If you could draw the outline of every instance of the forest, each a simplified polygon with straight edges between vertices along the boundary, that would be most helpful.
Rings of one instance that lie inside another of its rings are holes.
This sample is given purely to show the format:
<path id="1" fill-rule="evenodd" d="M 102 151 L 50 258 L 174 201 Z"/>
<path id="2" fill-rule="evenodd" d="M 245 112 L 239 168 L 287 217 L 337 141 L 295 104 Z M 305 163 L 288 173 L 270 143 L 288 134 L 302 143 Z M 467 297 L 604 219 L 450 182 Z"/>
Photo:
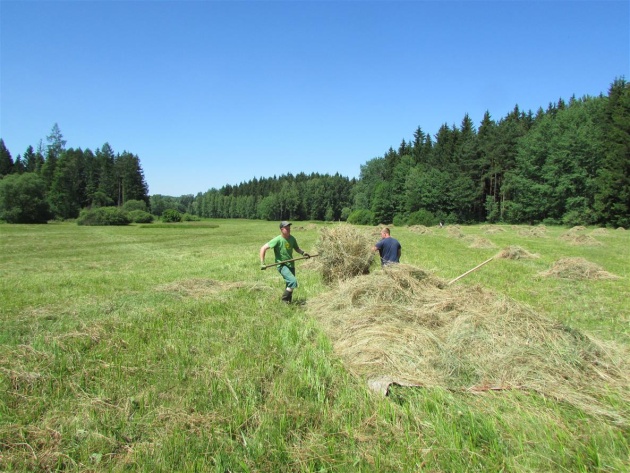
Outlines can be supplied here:
<path id="1" fill-rule="evenodd" d="M 116 155 L 107 143 L 95 151 L 67 148 L 56 123 L 45 147 L 41 142 L 36 151 L 31 146 L 14 160 L 0 138 L 0 219 L 7 221 L 39 221 L 76 218 L 82 209 L 105 206 L 121 207 L 129 200 L 146 202 L 152 214 L 159 217 L 167 210 L 208 218 L 288 219 L 337 221 L 344 220 L 361 224 L 413 224 L 501 222 L 505 223 L 630 226 L 630 84 L 623 78 L 613 80 L 606 95 L 563 98 L 535 112 L 522 110 L 517 106 L 497 121 L 487 111 L 477 128 L 469 115 L 465 114 L 459 125 L 443 124 L 433 137 L 418 127 L 409 140 L 403 139 L 397 148 L 390 147 L 383 156 L 370 159 L 361 165 L 359 179 L 317 173 L 255 178 L 237 185 L 228 185 L 202 193 L 179 196 L 149 195 L 139 158 L 128 151 Z"/>

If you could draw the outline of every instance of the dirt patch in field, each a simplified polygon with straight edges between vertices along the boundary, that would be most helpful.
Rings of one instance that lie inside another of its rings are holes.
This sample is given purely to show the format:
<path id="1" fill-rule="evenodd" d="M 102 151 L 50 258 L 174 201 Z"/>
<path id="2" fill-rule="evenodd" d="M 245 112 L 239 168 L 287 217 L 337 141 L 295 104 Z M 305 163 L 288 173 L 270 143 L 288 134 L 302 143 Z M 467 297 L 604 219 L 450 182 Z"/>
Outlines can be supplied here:
<path id="1" fill-rule="evenodd" d="M 342 282 L 334 289 L 307 303 L 307 312 L 319 322 L 332 341 L 335 352 L 343 361 L 348 370 L 382 393 L 392 383 L 405 386 L 440 387 L 455 391 L 476 392 L 516 389 L 529 390 L 569 403 L 593 415 L 603 415 L 625 423 L 625 413 L 607 397 L 613 392 L 624 402 L 630 402 L 630 356 L 619 347 L 605 344 L 585 334 L 543 317 L 527 307 L 477 286 L 448 286 L 429 272 L 413 266 L 400 264 Z"/>
<path id="2" fill-rule="evenodd" d="M 567 257 L 559 260 L 554 263 L 551 268 L 538 274 L 545 277 L 552 277 L 564 279 L 583 280 L 618 279 L 621 277 L 606 271 L 600 266 L 585 259 L 580 257 Z"/>
<path id="3" fill-rule="evenodd" d="M 534 259 L 539 258 L 539 255 L 531 253 L 519 246 L 514 245 L 505 248 L 499 252 L 496 256 L 496 258 L 509 259 L 515 260 L 522 259 Z"/>
<path id="4" fill-rule="evenodd" d="M 155 287 L 157 291 L 171 293 L 179 295 L 183 297 L 197 298 L 201 298 L 229 290 L 243 288 L 255 291 L 270 289 L 268 287 L 256 282 L 224 282 L 210 279 L 196 278 L 191 279 L 181 280 Z"/>

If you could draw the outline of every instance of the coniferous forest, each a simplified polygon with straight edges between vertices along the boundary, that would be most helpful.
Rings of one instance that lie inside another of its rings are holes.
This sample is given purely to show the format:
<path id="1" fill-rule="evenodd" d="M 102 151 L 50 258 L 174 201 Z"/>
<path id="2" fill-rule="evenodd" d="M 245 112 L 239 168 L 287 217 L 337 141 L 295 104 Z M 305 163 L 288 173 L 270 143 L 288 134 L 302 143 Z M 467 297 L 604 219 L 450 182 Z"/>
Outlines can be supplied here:
<path id="1" fill-rule="evenodd" d="M 502 222 L 507 223 L 630 226 L 630 84 L 622 78 L 612 82 L 606 95 L 558 100 L 535 112 L 522 110 L 517 106 L 498 121 L 487 111 L 477 128 L 467 113 L 458 124 L 443 124 L 433 137 L 418 127 L 411 138 L 360 166 L 359 178 L 303 173 L 261 178 L 193 195 L 173 196 L 149 195 L 139 158 L 128 151 L 116 155 L 107 143 L 95 151 L 67 148 L 58 126 L 54 125 L 45 147 L 41 142 L 35 151 L 32 146 L 14 159 L 0 138 L 0 218 L 8 222 L 42 222 L 52 218 L 75 219 L 83 209 L 110 206 L 123 207 L 127 201 L 145 202 L 152 213 L 160 217 L 168 209 L 198 217 L 347 221 L 363 224 L 416 224 Z"/>

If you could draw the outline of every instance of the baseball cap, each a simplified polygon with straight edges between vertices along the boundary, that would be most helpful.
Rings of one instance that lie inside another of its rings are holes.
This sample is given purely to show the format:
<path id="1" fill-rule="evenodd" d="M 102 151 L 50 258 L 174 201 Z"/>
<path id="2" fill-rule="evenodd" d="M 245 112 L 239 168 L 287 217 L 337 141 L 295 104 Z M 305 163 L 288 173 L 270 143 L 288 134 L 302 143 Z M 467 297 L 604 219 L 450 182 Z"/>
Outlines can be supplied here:
<path id="1" fill-rule="evenodd" d="M 280 224 L 280 229 L 287 227 L 292 225 L 292 223 L 287 221 L 282 221 Z"/>

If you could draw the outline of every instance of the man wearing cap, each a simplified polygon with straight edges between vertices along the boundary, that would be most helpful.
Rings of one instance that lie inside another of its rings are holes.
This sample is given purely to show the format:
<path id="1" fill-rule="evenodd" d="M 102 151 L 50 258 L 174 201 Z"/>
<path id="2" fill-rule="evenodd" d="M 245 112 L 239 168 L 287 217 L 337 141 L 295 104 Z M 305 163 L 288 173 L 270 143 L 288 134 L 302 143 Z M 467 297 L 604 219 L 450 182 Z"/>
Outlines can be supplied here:
<path id="1" fill-rule="evenodd" d="M 280 234 L 261 247 L 260 252 L 261 269 L 264 269 L 265 263 L 264 263 L 266 251 L 273 247 L 275 258 L 276 263 L 288 260 L 293 259 L 293 250 L 305 257 L 310 258 L 309 254 L 300 249 L 296 239 L 291 234 L 291 223 L 283 220 L 280 224 Z M 287 262 L 277 265 L 278 270 L 284 279 L 285 283 L 285 289 L 281 300 L 285 303 L 291 303 L 292 299 L 293 290 L 299 286 L 295 274 L 295 269 L 294 262 Z"/>

